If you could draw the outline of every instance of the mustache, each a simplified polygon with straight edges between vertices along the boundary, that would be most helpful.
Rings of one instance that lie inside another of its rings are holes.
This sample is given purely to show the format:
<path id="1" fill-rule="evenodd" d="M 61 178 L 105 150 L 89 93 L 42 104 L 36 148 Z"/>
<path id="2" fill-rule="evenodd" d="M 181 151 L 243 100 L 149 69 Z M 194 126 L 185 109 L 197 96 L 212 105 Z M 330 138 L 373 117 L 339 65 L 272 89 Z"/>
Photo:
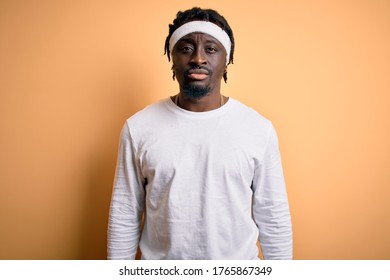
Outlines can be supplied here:
<path id="1" fill-rule="evenodd" d="M 189 68 L 184 71 L 184 75 L 186 75 L 190 74 L 189 71 L 198 69 L 202 69 L 207 71 L 208 75 L 212 75 L 213 73 L 214 72 L 210 69 L 204 66 L 193 66 Z"/>

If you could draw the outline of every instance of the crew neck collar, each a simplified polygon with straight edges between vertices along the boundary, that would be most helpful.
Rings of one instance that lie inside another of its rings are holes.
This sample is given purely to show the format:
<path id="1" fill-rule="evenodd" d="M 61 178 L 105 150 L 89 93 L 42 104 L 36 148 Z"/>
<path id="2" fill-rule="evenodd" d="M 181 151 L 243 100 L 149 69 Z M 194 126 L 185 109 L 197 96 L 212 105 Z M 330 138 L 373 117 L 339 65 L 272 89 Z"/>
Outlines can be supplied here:
<path id="1" fill-rule="evenodd" d="M 186 117 L 196 119 L 201 119 L 215 117 L 224 114 L 234 106 L 235 101 L 233 98 L 229 97 L 227 101 L 225 102 L 223 106 L 219 107 L 219 108 L 208 111 L 200 112 L 195 112 L 187 110 L 184 109 L 178 106 L 173 102 L 169 96 L 167 99 L 166 97 L 165 103 L 171 111 L 184 117 Z"/>

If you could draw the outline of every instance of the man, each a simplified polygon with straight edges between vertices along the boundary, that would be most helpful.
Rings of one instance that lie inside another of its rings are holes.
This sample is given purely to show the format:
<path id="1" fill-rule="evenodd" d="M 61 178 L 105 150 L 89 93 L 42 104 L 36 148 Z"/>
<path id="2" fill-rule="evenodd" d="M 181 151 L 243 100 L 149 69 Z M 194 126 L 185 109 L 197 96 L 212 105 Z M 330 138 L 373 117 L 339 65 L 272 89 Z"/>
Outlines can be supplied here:
<path id="1" fill-rule="evenodd" d="M 143 259 L 258 259 L 258 249 L 256 245 L 258 238 L 265 259 L 292 259 L 292 243 L 291 222 L 276 134 L 271 122 L 236 100 L 220 95 L 221 78 L 227 79 L 227 65 L 233 62 L 234 40 L 232 31 L 225 19 L 215 11 L 194 8 L 183 12 L 179 12 L 173 24 L 169 25 L 169 34 L 166 40 L 165 49 L 168 59 L 172 58 L 173 77 L 177 79 L 179 86 L 178 94 L 147 107 L 127 120 L 122 132 L 109 220 L 108 259 L 134 259 L 139 244 Z M 144 215 L 144 227 L 140 233 L 141 216 Z"/>

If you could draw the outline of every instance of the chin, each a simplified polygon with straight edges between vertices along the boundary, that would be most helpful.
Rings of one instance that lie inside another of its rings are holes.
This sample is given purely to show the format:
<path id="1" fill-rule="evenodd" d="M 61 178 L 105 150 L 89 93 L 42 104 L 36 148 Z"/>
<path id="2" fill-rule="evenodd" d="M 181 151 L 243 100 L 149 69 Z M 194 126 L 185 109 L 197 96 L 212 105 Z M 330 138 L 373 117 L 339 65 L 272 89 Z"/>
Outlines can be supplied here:
<path id="1" fill-rule="evenodd" d="M 207 96 L 211 90 L 211 88 L 206 86 L 198 85 L 186 85 L 182 87 L 183 94 L 188 98 L 193 99 L 200 99 L 203 97 Z"/>

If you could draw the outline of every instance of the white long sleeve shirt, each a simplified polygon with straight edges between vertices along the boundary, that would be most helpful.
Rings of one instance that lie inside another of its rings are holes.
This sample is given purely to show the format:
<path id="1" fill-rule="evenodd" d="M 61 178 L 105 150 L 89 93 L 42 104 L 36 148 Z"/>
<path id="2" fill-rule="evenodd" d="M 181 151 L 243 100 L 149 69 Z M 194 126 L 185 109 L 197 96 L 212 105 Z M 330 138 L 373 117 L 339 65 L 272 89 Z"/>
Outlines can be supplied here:
<path id="1" fill-rule="evenodd" d="M 257 259 L 258 253 L 256 243 L 259 239 L 265 259 L 292 259 L 292 235 L 290 215 L 279 150 L 277 136 L 272 123 L 253 110 L 232 98 L 223 106 L 215 110 L 204 112 L 192 112 L 180 108 L 167 98 L 140 111 L 127 120 L 122 131 L 115 179 L 110 210 L 108 233 L 108 259 L 134 259 L 139 244 L 144 259 Z M 142 233 L 140 233 L 140 224 L 143 211 L 145 220 Z"/>

